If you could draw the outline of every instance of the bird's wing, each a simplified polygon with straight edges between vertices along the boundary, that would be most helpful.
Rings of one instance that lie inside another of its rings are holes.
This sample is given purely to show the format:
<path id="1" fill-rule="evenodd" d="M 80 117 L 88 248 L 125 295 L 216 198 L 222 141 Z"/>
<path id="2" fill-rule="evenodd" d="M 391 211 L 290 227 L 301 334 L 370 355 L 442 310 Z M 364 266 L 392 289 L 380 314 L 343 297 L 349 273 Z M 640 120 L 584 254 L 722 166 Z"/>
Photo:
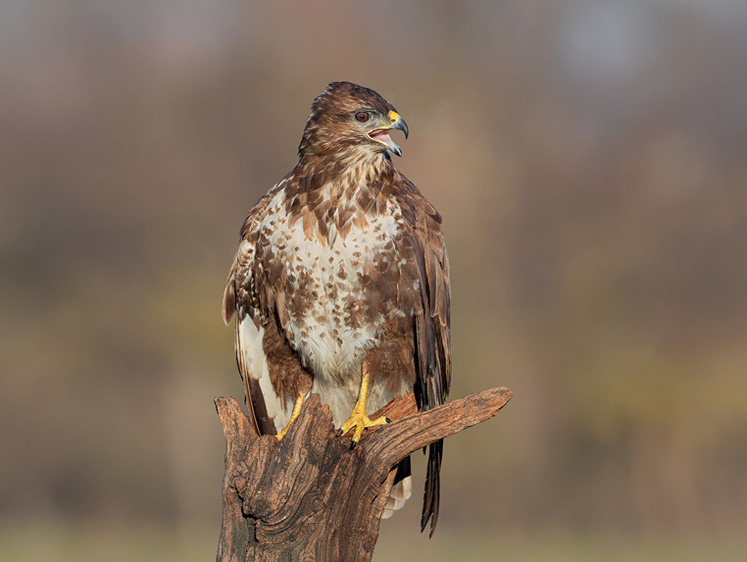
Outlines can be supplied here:
<path id="1" fill-rule="evenodd" d="M 237 365 L 243 381 L 248 409 L 255 428 L 262 434 L 274 434 L 285 425 L 285 409 L 271 383 L 267 359 L 263 345 L 265 326 L 261 319 L 268 317 L 261 309 L 255 272 L 256 244 L 260 225 L 271 199 L 281 184 L 279 184 L 261 199 L 250 212 L 241 229 L 240 244 L 228 276 L 223 294 L 222 311 L 224 322 L 228 325 L 233 315 L 236 314 L 235 331 L 235 348 Z"/>
<path id="2" fill-rule="evenodd" d="M 449 391 L 451 372 L 449 263 L 442 230 L 440 215 L 409 180 L 401 176 L 403 184 L 403 214 L 411 227 L 411 240 L 419 278 L 419 308 L 416 312 L 414 321 L 417 381 L 415 387 L 420 409 L 429 409 L 444 403 Z M 421 520 L 421 530 L 431 521 L 431 536 L 437 523 L 439 507 L 440 469 L 444 442 L 440 440 L 429 446 L 429 452 L 423 508 Z"/>

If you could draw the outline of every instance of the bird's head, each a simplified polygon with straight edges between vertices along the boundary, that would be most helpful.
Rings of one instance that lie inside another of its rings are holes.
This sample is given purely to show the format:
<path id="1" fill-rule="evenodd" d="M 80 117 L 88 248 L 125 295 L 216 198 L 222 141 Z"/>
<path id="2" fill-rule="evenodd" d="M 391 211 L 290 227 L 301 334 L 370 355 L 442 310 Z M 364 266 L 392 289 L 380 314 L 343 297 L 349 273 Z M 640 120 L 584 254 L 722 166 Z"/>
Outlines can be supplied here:
<path id="1" fill-rule="evenodd" d="M 388 157 L 389 152 L 402 156 L 401 148 L 390 138 L 391 130 L 397 129 L 403 132 L 407 138 L 409 131 L 406 123 L 390 103 L 373 90 L 347 82 L 333 82 L 313 102 L 310 116 L 307 122 L 299 149 L 300 158 L 307 156 L 342 158 Z"/>

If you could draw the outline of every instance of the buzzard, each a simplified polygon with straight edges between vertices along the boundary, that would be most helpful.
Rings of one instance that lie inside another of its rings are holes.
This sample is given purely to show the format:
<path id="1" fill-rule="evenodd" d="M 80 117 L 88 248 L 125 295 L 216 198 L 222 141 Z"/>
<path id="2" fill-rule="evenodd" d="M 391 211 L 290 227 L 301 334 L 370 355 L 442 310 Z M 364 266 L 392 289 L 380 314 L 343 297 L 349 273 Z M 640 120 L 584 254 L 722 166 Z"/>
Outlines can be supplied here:
<path id="1" fill-rule="evenodd" d="M 387 101 L 375 91 L 347 82 L 334 82 L 315 99 L 298 149 L 299 163 L 252 208 L 241 229 L 239 246 L 223 294 L 223 318 L 227 325 L 236 313 L 235 340 L 237 364 L 243 380 L 251 417 L 259 433 L 283 436 L 300 411 L 305 396 L 316 392 L 331 409 L 335 425 L 344 433 L 353 430 L 353 446 L 367 427 L 388 423 L 385 418 L 371 419 L 367 414 L 414 390 L 421 411 L 442 404 L 448 395 L 451 368 L 449 268 L 440 215 L 411 181 L 394 167 L 390 154 L 402 155 L 389 133 L 398 129 L 408 136 L 407 124 Z M 443 446 L 441 440 L 429 446 L 421 531 L 430 519 L 432 536 L 439 512 L 439 477 Z M 409 457 L 401 463 L 383 517 L 400 508 L 411 493 Z"/>

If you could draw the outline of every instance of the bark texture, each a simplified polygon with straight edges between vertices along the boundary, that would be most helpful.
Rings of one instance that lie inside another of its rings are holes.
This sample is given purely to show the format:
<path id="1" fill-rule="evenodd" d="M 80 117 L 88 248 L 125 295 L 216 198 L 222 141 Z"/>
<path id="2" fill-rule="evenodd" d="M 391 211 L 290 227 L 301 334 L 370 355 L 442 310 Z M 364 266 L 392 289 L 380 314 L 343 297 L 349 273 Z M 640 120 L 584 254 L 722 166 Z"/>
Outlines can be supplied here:
<path id="1" fill-rule="evenodd" d="M 379 534 L 380 516 L 391 489 L 397 463 L 414 451 L 490 418 L 509 401 L 512 395 L 507 388 L 493 388 L 418 414 L 413 394 L 394 400 L 375 415 L 385 415 L 394 421 L 386 426 L 367 429 L 358 446 L 352 449 L 350 436 L 336 437 L 329 409 L 313 394 L 307 399 L 299 416 L 281 441 L 270 435 L 259 436 L 234 398 L 216 398 L 215 402 L 227 444 L 223 488 L 222 524 L 217 557 L 218 562 L 298 560 L 370 560 Z"/>

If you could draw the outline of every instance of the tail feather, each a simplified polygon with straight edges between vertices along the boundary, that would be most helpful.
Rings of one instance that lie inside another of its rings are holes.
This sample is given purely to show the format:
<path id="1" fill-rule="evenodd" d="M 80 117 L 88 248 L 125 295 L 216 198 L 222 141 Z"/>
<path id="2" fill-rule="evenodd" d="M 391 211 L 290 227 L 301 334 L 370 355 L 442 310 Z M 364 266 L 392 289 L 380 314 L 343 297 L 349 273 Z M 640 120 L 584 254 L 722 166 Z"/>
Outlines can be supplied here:
<path id="1" fill-rule="evenodd" d="M 390 495 L 384 508 L 381 518 L 386 519 L 392 516 L 394 512 L 402 508 L 407 500 L 412 496 L 412 487 L 410 457 L 409 456 L 399 463 Z"/>
<path id="2" fill-rule="evenodd" d="M 430 519 L 430 528 L 429 537 L 432 537 L 438 520 L 440 501 L 440 470 L 443 451 L 443 440 L 439 440 L 429 446 L 429 450 L 423 506 L 421 520 L 421 532 L 424 530 Z"/>

